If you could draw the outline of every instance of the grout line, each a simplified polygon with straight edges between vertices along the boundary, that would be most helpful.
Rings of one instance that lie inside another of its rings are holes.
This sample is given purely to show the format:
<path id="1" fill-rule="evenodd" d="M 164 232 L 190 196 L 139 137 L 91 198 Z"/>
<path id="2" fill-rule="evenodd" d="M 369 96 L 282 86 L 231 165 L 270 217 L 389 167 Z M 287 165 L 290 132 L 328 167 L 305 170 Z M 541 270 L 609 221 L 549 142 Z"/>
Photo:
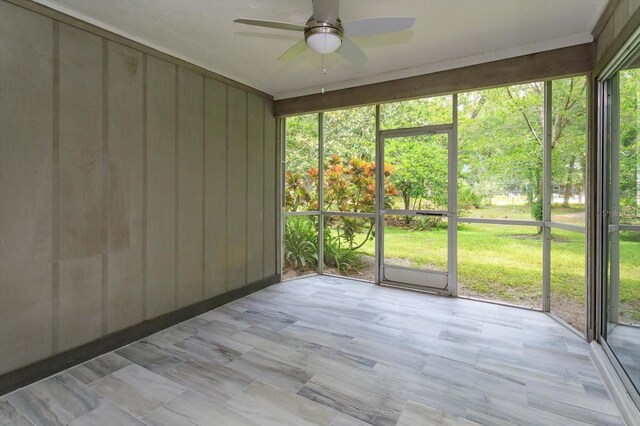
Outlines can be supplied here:
<path id="1" fill-rule="evenodd" d="M 108 41 L 103 38 L 102 49 L 103 61 L 102 80 L 103 84 L 102 99 L 102 200 L 102 254 L 101 258 L 102 288 L 102 332 L 105 336 L 108 332 L 108 234 L 109 230 L 108 215 L 108 205 L 107 205 L 109 185 L 108 176 L 108 127 L 109 123 L 108 110 Z"/>
<path id="2" fill-rule="evenodd" d="M 176 64 L 175 69 L 175 98 L 174 102 L 175 112 L 174 120 L 175 152 L 175 176 L 174 195 L 175 199 L 174 218 L 174 302 L 174 308 L 177 309 L 179 305 L 179 135 L 179 68 Z"/>
<path id="3" fill-rule="evenodd" d="M 148 189 L 148 171 L 147 156 L 148 134 L 148 121 L 147 117 L 148 113 L 147 86 L 147 78 L 148 54 L 143 54 L 142 74 L 143 86 L 143 123 L 142 128 L 143 132 L 142 149 L 142 241 L 141 278 L 141 310 L 142 320 L 147 319 L 147 235 L 148 231 L 147 227 Z"/>
<path id="4" fill-rule="evenodd" d="M 52 233 L 52 292 L 51 349 L 52 353 L 57 353 L 59 349 L 59 254 L 59 230 L 60 202 L 59 198 L 60 190 L 60 179 L 59 175 L 60 165 L 60 153 L 59 149 L 60 133 L 60 62 L 59 25 L 58 21 L 53 21 L 53 72 L 52 127 Z"/>

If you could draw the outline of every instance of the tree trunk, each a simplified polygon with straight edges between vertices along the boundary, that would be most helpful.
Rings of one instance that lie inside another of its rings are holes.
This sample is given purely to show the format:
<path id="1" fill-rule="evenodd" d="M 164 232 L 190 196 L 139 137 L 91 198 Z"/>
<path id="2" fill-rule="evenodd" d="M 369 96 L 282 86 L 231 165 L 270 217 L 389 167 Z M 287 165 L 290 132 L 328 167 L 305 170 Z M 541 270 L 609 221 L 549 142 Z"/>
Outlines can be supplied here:
<path id="1" fill-rule="evenodd" d="M 410 210 L 410 196 L 407 190 L 406 192 L 402 192 L 405 209 L 406 210 Z M 411 216 L 405 216 L 404 220 L 406 225 L 410 225 L 409 224 L 411 220 Z"/>
<path id="2" fill-rule="evenodd" d="M 571 196 L 572 186 L 572 182 L 575 166 L 576 157 L 577 156 L 573 155 L 569 163 L 569 169 L 567 175 L 567 177 L 564 188 L 564 197 L 562 207 L 569 208 L 569 201 Z"/>

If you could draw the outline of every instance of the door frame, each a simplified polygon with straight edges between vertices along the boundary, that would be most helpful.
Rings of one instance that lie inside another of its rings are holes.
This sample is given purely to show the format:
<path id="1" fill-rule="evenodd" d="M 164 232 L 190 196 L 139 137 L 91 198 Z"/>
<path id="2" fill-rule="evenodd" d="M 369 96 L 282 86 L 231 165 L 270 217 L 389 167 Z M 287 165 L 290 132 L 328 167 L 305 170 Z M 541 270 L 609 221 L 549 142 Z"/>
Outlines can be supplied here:
<path id="1" fill-rule="evenodd" d="M 382 285 L 390 285 L 404 287 L 411 289 L 438 293 L 450 296 L 457 296 L 457 163 L 457 152 L 456 115 L 457 109 L 454 104 L 454 118 L 453 123 L 444 125 L 436 125 L 385 130 L 379 130 L 376 145 L 376 283 Z M 436 134 L 447 135 L 448 143 L 448 164 L 447 168 L 448 186 L 448 207 L 446 211 L 392 210 L 388 211 L 384 209 L 384 144 L 386 139 L 402 137 L 423 136 L 434 135 Z M 422 214 L 447 216 L 448 220 L 448 228 L 447 285 L 445 289 L 425 286 L 418 286 L 406 283 L 385 282 L 384 277 L 384 215 L 392 213 L 418 215 Z"/>

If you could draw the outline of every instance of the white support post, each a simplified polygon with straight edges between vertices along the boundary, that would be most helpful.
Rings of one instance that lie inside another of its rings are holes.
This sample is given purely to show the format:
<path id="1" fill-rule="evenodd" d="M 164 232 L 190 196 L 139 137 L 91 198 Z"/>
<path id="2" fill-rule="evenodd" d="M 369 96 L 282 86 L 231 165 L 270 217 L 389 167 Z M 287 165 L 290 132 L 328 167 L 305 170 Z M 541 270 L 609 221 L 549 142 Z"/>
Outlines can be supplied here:
<path id="1" fill-rule="evenodd" d="M 285 178 L 286 156 L 286 118 L 277 118 L 277 137 L 278 141 L 277 148 L 278 152 L 276 154 L 280 160 L 280 166 L 278 169 L 278 181 L 280 185 L 279 191 L 276 193 L 278 198 L 277 203 L 279 215 L 277 234 L 277 244 L 278 250 L 276 270 L 282 277 L 284 264 L 284 245 L 285 209 Z"/>
<path id="2" fill-rule="evenodd" d="M 318 182 L 317 186 L 318 196 L 318 208 L 319 212 L 318 221 L 318 246 L 317 250 L 318 266 L 318 274 L 322 275 L 324 271 L 324 217 L 323 213 L 324 209 L 324 142 L 324 113 L 318 113 Z"/>
<path id="3" fill-rule="evenodd" d="M 452 109 L 453 127 L 449 134 L 449 167 L 448 171 L 449 179 L 448 191 L 449 203 L 448 236 L 448 285 L 451 296 L 457 297 L 458 293 L 457 270 L 457 194 L 458 162 L 458 94 L 452 94 Z"/>
<path id="4" fill-rule="evenodd" d="M 376 143 L 375 150 L 376 172 L 376 192 L 375 207 L 376 211 L 375 226 L 375 275 L 374 279 L 376 284 L 381 284 L 383 277 L 383 228 L 384 224 L 381 212 L 384 208 L 384 170 L 383 143 L 380 131 L 380 105 L 376 105 Z"/>
<path id="5" fill-rule="evenodd" d="M 552 127 L 553 119 L 552 96 L 552 82 L 547 80 L 544 84 L 544 105 L 543 124 L 544 128 L 543 151 L 543 283 L 543 312 L 550 312 L 551 308 L 551 228 L 549 225 L 551 218 L 552 184 L 551 170 L 552 156 Z"/>

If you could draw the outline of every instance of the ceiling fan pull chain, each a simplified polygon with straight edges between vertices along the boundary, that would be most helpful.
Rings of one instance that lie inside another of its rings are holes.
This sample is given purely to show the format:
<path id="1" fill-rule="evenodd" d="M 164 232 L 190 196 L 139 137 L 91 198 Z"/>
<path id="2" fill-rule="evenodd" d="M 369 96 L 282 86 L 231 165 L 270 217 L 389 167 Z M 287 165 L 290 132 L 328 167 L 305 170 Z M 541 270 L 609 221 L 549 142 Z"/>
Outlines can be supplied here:
<path id="1" fill-rule="evenodd" d="M 321 84 L 322 88 L 321 89 L 321 93 L 324 94 L 325 92 L 325 77 L 327 73 L 326 67 L 325 64 L 325 56 L 323 53 L 322 58 L 322 70 L 323 68 Z"/>

